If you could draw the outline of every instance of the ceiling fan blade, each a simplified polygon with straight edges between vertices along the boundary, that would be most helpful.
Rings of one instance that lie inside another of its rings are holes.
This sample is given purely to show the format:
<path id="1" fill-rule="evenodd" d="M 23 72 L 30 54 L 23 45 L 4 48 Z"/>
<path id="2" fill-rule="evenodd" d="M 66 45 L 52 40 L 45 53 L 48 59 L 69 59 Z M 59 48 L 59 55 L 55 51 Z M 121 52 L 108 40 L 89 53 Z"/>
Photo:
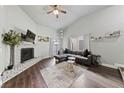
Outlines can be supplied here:
<path id="1" fill-rule="evenodd" d="M 53 12 L 53 10 L 52 10 L 48 12 L 46 13 L 49 14 Z"/>
<path id="2" fill-rule="evenodd" d="M 60 12 L 66 14 L 67 12 L 63 10 L 59 10 Z"/>

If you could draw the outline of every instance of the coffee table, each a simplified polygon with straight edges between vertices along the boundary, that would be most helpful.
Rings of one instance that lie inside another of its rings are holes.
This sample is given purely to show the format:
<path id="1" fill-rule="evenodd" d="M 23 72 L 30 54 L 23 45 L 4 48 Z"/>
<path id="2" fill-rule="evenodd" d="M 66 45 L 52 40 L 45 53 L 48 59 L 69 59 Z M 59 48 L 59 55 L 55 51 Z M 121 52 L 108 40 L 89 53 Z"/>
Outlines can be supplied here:
<path id="1" fill-rule="evenodd" d="M 67 64 L 68 62 L 67 67 L 67 71 L 74 72 L 74 69 L 75 57 L 68 57 Z"/>

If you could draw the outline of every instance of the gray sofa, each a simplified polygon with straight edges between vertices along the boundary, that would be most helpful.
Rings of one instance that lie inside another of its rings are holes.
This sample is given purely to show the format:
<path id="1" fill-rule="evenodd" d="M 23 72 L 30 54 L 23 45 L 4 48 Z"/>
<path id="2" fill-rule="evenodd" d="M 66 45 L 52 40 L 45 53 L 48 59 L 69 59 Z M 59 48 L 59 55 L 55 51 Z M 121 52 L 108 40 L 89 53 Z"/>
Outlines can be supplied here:
<path id="1" fill-rule="evenodd" d="M 68 57 L 75 57 L 76 58 L 75 61 L 77 64 L 84 65 L 91 65 L 92 63 L 92 58 L 91 51 L 90 53 L 87 49 L 82 52 L 78 51 L 72 51 L 68 49 L 65 49 L 63 52 L 63 54 L 54 56 L 56 59 L 58 63 L 68 60 Z M 59 54 L 59 53 L 58 52 L 58 54 Z"/>

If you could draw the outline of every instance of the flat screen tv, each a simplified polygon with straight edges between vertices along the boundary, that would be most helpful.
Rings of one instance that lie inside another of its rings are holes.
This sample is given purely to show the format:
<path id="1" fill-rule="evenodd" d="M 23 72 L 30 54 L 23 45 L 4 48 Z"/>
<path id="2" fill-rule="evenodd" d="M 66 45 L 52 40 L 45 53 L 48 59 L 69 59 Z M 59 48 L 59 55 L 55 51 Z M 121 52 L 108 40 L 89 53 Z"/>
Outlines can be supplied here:
<path id="1" fill-rule="evenodd" d="M 25 36 L 22 32 L 21 36 L 23 41 L 31 42 L 35 43 L 34 42 L 36 36 L 32 31 L 28 30 L 27 31 L 26 35 Z"/>

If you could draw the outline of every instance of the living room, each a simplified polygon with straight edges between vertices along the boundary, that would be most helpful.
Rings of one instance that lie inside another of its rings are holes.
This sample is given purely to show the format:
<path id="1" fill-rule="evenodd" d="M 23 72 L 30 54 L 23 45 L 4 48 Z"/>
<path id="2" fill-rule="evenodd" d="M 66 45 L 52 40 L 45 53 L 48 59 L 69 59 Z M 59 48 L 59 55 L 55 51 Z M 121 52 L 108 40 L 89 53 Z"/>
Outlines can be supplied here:
<path id="1" fill-rule="evenodd" d="M 2 5 L 0 8 L 0 57 L 0 61 L 1 87 L 25 87 L 45 87 L 52 88 L 50 87 L 59 88 L 66 88 L 73 87 L 77 88 L 88 87 L 123 87 L 123 74 L 121 74 L 123 70 L 124 65 L 123 61 L 124 59 L 123 54 L 124 56 L 123 46 L 124 48 L 123 39 L 124 41 L 123 30 L 124 6 L 116 5 L 60 5 L 62 6 L 54 5 Z M 21 35 L 21 40 L 19 41 L 19 45 L 15 45 L 13 50 L 10 43 L 6 42 L 4 38 L 5 38 L 5 33 L 11 32 L 11 30 L 20 35 Z M 60 7 L 64 12 L 57 14 L 55 13 L 46 13 L 54 9 Z M 98 81 L 87 79 L 90 75 Z M 82 74 L 82 73 L 86 73 L 85 79 Z M 28 82 L 27 85 L 23 85 L 24 82 Z M 60 72 L 64 70 L 68 73 L 64 74 L 66 72 Z M 69 73 L 69 78 L 65 75 Z M 23 77 L 23 83 L 20 82 Z M 74 71 L 66 71 L 65 69 L 70 70 Z M 105 81 L 105 83 L 101 84 L 102 81 Z M 82 84 L 82 82 L 86 83 L 88 84 Z M 26 51 L 30 50 L 27 54 Z M 74 78 L 73 75 L 77 75 Z M 42 74 L 43 78 L 42 76 L 38 74 Z M 90 81 L 93 83 L 88 83 Z M 34 70 L 34 72 L 31 71 Z M 32 79 L 35 78 L 35 80 Z"/>

